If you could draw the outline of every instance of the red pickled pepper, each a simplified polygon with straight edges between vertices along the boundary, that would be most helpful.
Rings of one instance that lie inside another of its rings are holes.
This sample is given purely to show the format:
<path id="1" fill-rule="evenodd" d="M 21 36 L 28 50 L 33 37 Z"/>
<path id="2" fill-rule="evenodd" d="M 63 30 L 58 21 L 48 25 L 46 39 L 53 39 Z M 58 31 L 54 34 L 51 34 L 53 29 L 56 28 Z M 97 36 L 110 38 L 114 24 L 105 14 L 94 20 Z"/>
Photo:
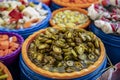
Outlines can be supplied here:
<path id="1" fill-rule="evenodd" d="M 8 8 L 3 7 L 5 8 L 0 8 L 0 11 L 4 11 Z"/>
<path id="2" fill-rule="evenodd" d="M 19 0 L 23 5 L 27 5 L 29 3 L 27 3 L 23 0 Z"/>
<path id="3" fill-rule="evenodd" d="M 17 22 L 18 20 L 23 18 L 23 14 L 17 10 L 15 9 L 13 9 L 9 14 L 9 15 L 11 18 L 12 20 L 12 18 L 16 20 Z"/>
<path id="4" fill-rule="evenodd" d="M 110 1 L 108 0 L 102 0 L 101 4 L 104 6 L 109 6 L 110 5 Z"/>

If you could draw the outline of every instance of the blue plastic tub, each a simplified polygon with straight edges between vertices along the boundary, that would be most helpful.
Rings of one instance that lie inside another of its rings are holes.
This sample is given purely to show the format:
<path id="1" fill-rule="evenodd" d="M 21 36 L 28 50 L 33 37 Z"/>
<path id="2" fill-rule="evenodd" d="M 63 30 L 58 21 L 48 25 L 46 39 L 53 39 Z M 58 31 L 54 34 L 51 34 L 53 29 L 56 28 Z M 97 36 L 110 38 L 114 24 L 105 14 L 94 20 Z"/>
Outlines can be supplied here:
<path id="1" fill-rule="evenodd" d="M 21 78 L 23 78 L 20 80 L 24 80 L 23 79 L 26 80 L 53 80 L 55 79 L 48 78 L 40 75 L 34 72 L 26 66 L 26 65 L 23 60 L 21 54 L 20 56 L 20 60 L 19 64 L 21 72 Z M 103 62 L 99 68 L 90 74 L 87 75 L 79 78 L 73 79 L 71 80 L 96 80 L 103 72 L 100 71 L 106 68 L 107 61 L 106 57 Z"/>
<path id="2" fill-rule="evenodd" d="M 89 28 L 92 32 L 98 36 L 103 42 L 105 46 L 106 50 L 107 53 L 113 64 L 115 64 L 119 62 L 120 62 L 120 36 L 115 35 L 111 34 L 106 34 L 101 30 L 99 29 L 92 23 Z"/>
<path id="3" fill-rule="evenodd" d="M 51 17 L 51 11 L 49 7 L 46 5 L 44 4 L 42 5 L 44 9 L 48 11 L 48 13 L 47 18 L 42 21 L 42 22 L 30 27 L 31 28 L 21 29 L 17 29 L 19 30 L 12 29 L 12 30 L 2 27 L 0 27 L 0 32 L 12 32 L 17 33 L 24 37 L 25 40 L 29 35 L 30 35 L 35 32 L 41 29 L 45 28 L 49 25 L 49 21 Z M 35 3 L 38 4 L 38 2 Z"/>
<path id="4" fill-rule="evenodd" d="M 45 24 L 44 25 L 44 27 L 39 27 L 39 29 L 34 30 L 34 32 L 31 31 L 27 33 L 21 33 L 22 36 L 26 39 L 28 36 L 41 29 L 43 29 L 49 26 L 49 24 L 47 23 Z M 43 26 L 43 25 L 42 25 L 42 26 Z"/>
<path id="5" fill-rule="evenodd" d="M 63 6 L 58 5 L 53 2 L 52 2 L 50 7 L 52 11 L 56 10 L 60 8 L 63 8 Z"/>
<path id="6" fill-rule="evenodd" d="M 37 0 L 29 0 L 27 1 L 32 2 L 36 4 L 37 4 L 41 1 Z"/>

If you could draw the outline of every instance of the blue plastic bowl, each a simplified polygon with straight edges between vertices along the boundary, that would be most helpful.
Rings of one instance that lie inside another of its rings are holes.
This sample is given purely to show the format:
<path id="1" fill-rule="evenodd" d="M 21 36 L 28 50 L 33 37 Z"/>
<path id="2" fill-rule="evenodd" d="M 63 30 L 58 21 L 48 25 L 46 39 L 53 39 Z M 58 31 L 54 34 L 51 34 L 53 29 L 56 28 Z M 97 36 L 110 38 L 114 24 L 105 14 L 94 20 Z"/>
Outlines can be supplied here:
<path id="1" fill-rule="evenodd" d="M 107 53 L 113 64 L 115 64 L 119 62 L 120 62 L 120 51 L 119 53 L 120 49 L 120 36 L 110 34 L 106 34 L 101 30 L 99 29 L 92 23 L 89 28 L 92 32 L 98 36 L 103 42 L 105 46 L 106 50 Z"/>
<path id="2" fill-rule="evenodd" d="M 35 25 L 30 27 L 31 28 L 21 29 L 17 29 L 19 30 L 13 29 L 12 30 L 2 27 L 0 27 L 0 32 L 12 32 L 17 33 L 24 37 L 25 38 L 26 38 L 33 33 L 48 26 L 49 25 L 49 21 L 51 17 L 51 11 L 49 7 L 47 5 L 43 4 L 42 3 L 42 7 L 46 10 L 48 11 L 48 15 L 47 15 L 46 19 L 45 19 L 41 22 Z M 35 3 L 38 4 L 38 2 Z"/>
<path id="3" fill-rule="evenodd" d="M 55 79 L 45 77 L 34 72 L 29 68 L 28 69 L 28 65 L 27 67 L 23 60 L 21 54 L 20 56 L 20 60 L 19 64 L 21 72 L 21 75 L 22 79 L 29 80 L 53 80 Z M 82 77 L 73 79 L 71 80 L 96 80 L 103 72 L 100 71 L 106 68 L 107 61 L 106 57 L 103 62 L 98 69 L 91 73 Z"/>

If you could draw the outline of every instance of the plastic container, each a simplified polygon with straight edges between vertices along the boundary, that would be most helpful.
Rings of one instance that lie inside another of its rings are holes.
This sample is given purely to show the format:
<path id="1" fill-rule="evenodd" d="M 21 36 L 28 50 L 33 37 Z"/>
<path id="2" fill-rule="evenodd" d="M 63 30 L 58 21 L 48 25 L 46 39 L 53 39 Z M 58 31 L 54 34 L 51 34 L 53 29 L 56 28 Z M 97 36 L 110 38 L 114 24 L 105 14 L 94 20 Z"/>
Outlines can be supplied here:
<path id="1" fill-rule="evenodd" d="M 80 80 L 93 80 L 91 79 L 96 80 L 94 79 L 96 75 L 97 78 L 101 73 L 100 72 L 100 71 L 105 68 L 106 64 L 106 59 L 105 61 L 106 56 L 105 53 L 105 49 L 103 43 L 100 41 L 101 54 L 98 60 L 92 65 L 86 69 L 84 69 L 78 72 L 68 73 L 55 73 L 44 70 L 43 69 L 38 67 L 33 63 L 31 61 L 28 57 L 27 52 L 28 47 L 30 43 L 34 40 L 35 37 L 41 33 L 42 33 L 47 29 L 43 29 L 39 31 L 28 37 L 25 41 L 22 47 L 22 58 L 20 58 L 20 67 L 22 72 L 23 70 L 22 75 L 25 76 L 27 79 L 27 76 L 29 77 L 28 78 L 30 78 L 34 80 L 36 79 L 37 80 L 37 79 L 40 80 L 50 80 L 61 79 L 59 80 L 63 79 L 67 79 Z M 22 59 L 23 57 L 23 61 Z M 30 75 L 26 75 L 28 74 Z M 58 27 L 57 28 L 58 30 Z"/>
<path id="2" fill-rule="evenodd" d="M 4 73 L 8 74 L 8 78 L 4 80 L 13 80 L 13 79 L 11 75 L 11 74 L 7 68 L 4 64 L 0 62 L 0 68 L 4 69 L 4 71 L 3 69 Z"/>
<path id="3" fill-rule="evenodd" d="M 17 49 L 13 52 L 8 55 L 4 56 L 5 57 L 0 57 L 0 62 L 1 60 L 4 64 L 9 65 L 13 63 L 18 57 L 20 52 L 21 52 L 21 47 L 24 40 L 19 34 L 7 32 L 0 32 L 0 34 L 7 34 L 10 38 L 12 36 L 16 36 L 20 45 L 18 49 Z"/>
<path id="4" fill-rule="evenodd" d="M 120 62 L 120 51 L 119 53 L 120 49 L 120 36 L 115 35 L 111 34 L 105 34 L 102 30 L 98 29 L 93 23 L 90 25 L 90 30 L 100 38 L 103 42 L 105 46 L 106 50 L 106 52 L 111 60 L 112 63 L 115 64 L 119 62 Z"/>
<path id="5" fill-rule="evenodd" d="M 53 11 L 60 8 L 67 7 L 73 7 L 84 8 L 88 8 L 92 3 L 80 4 L 68 3 L 61 2 L 60 0 L 52 0 L 51 7 L 52 11 Z M 94 3 L 98 3 L 98 0 L 94 0 L 96 1 Z"/>
<path id="6" fill-rule="evenodd" d="M 29 35 L 30 35 L 39 30 L 45 28 L 49 25 L 49 21 L 51 17 L 51 12 L 49 7 L 44 4 L 42 4 L 42 7 L 46 10 L 48 11 L 48 15 L 47 15 L 46 19 L 45 19 L 41 22 L 35 25 L 30 27 L 31 28 L 21 29 L 17 29 L 19 30 L 12 29 L 12 30 L 2 27 L 0 27 L 0 32 L 12 32 L 20 34 L 25 40 Z M 36 2 L 37 5 L 39 2 Z"/>
<path id="7" fill-rule="evenodd" d="M 38 0 L 41 1 L 45 4 L 49 6 L 50 6 L 51 0 Z"/>
<path id="8" fill-rule="evenodd" d="M 52 1 L 50 7 L 52 11 L 56 10 L 60 8 L 64 8 L 62 6 L 58 5 L 53 2 Z"/>
<path id="9" fill-rule="evenodd" d="M 66 10 L 77 11 L 83 14 L 87 15 L 88 12 L 86 10 L 78 8 L 66 7 L 68 8 L 63 8 L 53 11 L 52 16 L 53 17 L 54 16 L 59 12 L 65 11 Z M 81 25 L 76 26 L 73 28 L 87 28 L 90 23 L 91 22 L 89 18 L 87 19 L 89 20 L 85 21 L 87 22 Z M 52 18 L 50 20 L 50 25 L 54 27 L 54 26 L 58 26 L 59 27 L 58 25 L 53 23 Z M 68 25 L 67 27 L 69 27 Z"/>
<path id="10" fill-rule="evenodd" d="M 55 79 L 48 78 L 38 74 L 33 71 L 28 67 L 27 66 L 24 62 L 22 58 L 22 55 L 20 55 L 20 60 L 19 64 L 21 72 L 20 74 L 22 79 L 21 80 L 23 79 L 28 80 L 36 80 L 34 79 L 39 80 L 53 80 Z M 101 72 L 102 70 L 106 68 L 107 60 L 108 59 L 104 59 L 104 60 L 98 69 L 97 69 L 93 72 L 87 75 L 80 78 L 71 79 L 74 80 L 95 80 L 104 72 Z"/>

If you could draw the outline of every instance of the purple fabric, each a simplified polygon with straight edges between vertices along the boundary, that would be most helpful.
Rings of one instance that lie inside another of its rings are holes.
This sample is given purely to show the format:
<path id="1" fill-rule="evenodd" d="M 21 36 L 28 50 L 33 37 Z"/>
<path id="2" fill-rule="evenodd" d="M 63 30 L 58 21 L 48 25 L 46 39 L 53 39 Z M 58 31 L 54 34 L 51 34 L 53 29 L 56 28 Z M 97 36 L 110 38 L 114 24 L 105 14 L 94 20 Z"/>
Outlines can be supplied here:
<path id="1" fill-rule="evenodd" d="M 19 54 L 21 50 L 22 44 L 24 41 L 23 36 L 22 38 L 19 34 L 7 32 L 0 32 L 0 34 L 7 34 L 9 37 L 16 36 L 18 40 L 19 45 L 20 44 L 19 48 L 10 54 L 7 55 L 3 57 L 0 57 L 0 62 L 1 60 L 4 64 L 8 65 L 14 62 L 14 61 L 17 57 Z"/>
<path id="2" fill-rule="evenodd" d="M 101 75 L 101 77 L 96 80 L 120 80 L 120 62 L 118 63 L 114 66 L 115 68 L 116 69 L 112 68 L 108 69 L 105 73 Z"/>
<path id="3" fill-rule="evenodd" d="M 115 69 L 116 68 L 114 72 L 112 74 L 111 80 L 120 80 L 120 63 L 119 63 L 115 65 Z"/>
<path id="4" fill-rule="evenodd" d="M 5 0 L 0 0 L 0 2 L 1 2 Z"/>

